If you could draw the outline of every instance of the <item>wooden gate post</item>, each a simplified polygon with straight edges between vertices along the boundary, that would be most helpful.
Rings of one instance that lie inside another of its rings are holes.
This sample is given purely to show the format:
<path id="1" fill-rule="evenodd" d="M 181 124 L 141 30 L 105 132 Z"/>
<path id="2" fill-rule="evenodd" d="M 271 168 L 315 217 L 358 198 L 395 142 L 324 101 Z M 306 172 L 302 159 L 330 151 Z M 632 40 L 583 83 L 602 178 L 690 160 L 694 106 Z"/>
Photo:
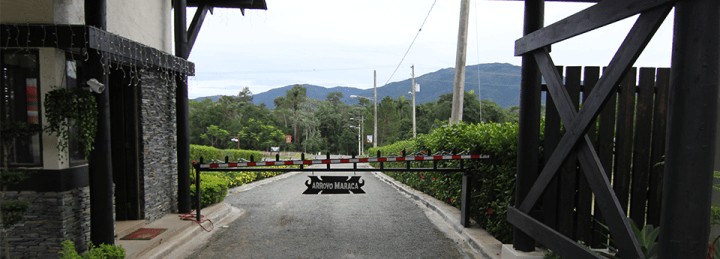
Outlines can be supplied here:
<path id="1" fill-rule="evenodd" d="M 720 56 L 718 49 L 720 35 L 720 3 L 716 0 L 677 1 L 675 8 L 673 48 L 668 125 L 662 206 L 661 211 L 660 258 L 705 258 L 708 244 L 710 209 L 716 133 L 719 64 Z"/>
<path id="2" fill-rule="evenodd" d="M 535 181 L 539 170 L 538 157 L 540 118 L 540 73 L 532 54 L 530 53 L 522 56 L 522 60 L 519 131 L 516 188 L 516 207 L 524 199 Z M 524 29 L 524 36 L 543 27 L 544 20 L 544 0 L 525 0 Z M 513 245 L 515 249 L 525 252 L 533 251 L 535 248 L 535 241 L 529 236 L 516 227 L 513 234 Z"/>

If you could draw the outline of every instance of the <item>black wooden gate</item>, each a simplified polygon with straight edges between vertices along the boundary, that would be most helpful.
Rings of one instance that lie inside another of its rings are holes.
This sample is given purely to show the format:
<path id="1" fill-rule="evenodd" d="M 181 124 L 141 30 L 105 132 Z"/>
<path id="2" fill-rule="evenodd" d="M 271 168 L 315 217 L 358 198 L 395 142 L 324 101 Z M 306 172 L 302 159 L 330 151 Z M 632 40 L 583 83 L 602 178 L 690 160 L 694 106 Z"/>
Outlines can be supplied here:
<path id="1" fill-rule="evenodd" d="M 621 82 L 674 5 L 672 1 L 652 0 L 606 0 L 556 23 L 536 30 L 526 27 L 526 36 L 516 41 L 515 54 L 523 56 L 523 68 L 536 65 L 544 80 L 551 100 L 548 104 L 554 106 L 559 116 L 549 127 L 562 123 L 564 131 L 559 140 L 552 150 L 547 150 L 544 166 L 537 176 L 532 165 L 522 165 L 537 157 L 538 138 L 539 132 L 539 115 L 526 114 L 528 108 L 539 112 L 539 97 L 540 89 L 532 85 L 540 82 L 538 74 L 524 73 L 521 97 L 521 124 L 516 206 L 508 208 L 508 221 L 519 229 L 515 236 L 515 246 L 522 251 L 534 246 L 533 238 L 566 258 L 585 258 L 598 256 L 576 241 L 577 232 L 571 225 L 589 221 L 588 207 L 574 208 L 576 198 L 587 205 L 592 204 L 588 198 L 593 193 L 597 212 L 601 213 L 621 258 L 645 258 L 633 233 L 626 215 L 629 178 L 632 174 L 614 174 L 615 191 L 611 183 L 609 161 L 600 157 L 599 151 L 610 152 L 596 147 L 597 140 L 590 131 L 596 124 L 597 117 L 620 89 L 622 109 L 635 109 L 625 99 L 634 98 L 635 83 L 622 86 Z M 589 95 L 583 98 L 582 107 L 578 109 L 578 98 L 579 68 L 571 68 L 567 76 L 570 87 L 566 88 L 561 75 L 553 62 L 549 52 L 550 45 L 640 13 L 639 17 L 608 66 L 599 79 L 585 82 Z M 530 215 L 545 193 L 557 191 L 563 200 L 555 205 L 548 203 L 544 213 L 556 213 L 557 222 L 544 223 Z M 616 172 L 628 170 L 629 161 L 617 161 L 632 158 L 632 150 L 624 150 L 628 152 L 616 155 Z M 633 126 L 625 125 L 614 140 L 632 143 L 621 137 L 632 139 Z M 574 189 L 553 189 L 553 178 Z M 581 239 L 590 237 L 586 228 L 580 231 Z M 575 185 L 580 182 L 588 186 L 575 191 Z M 624 113 L 625 119 L 632 124 L 632 114 Z M 575 175 L 578 164 L 584 179 Z M 624 146 L 618 144 L 614 152 L 622 152 Z M 579 217 L 580 222 L 562 217 Z M 542 21 L 542 17 L 526 17 L 526 18 Z M 649 164 L 649 160 L 636 162 Z"/>
<path id="2" fill-rule="evenodd" d="M 639 68 L 639 82 L 637 68 L 632 68 L 612 93 L 597 119 L 591 122 L 587 134 L 610 181 L 621 208 L 639 227 L 648 224 L 658 226 L 660 222 L 660 212 L 663 168 L 661 164 L 665 149 L 665 132 L 667 112 L 669 73 L 669 68 Z M 595 204 L 591 189 L 579 165 L 576 154 L 570 154 L 560 167 L 558 173 L 548 185 L 539 203 L 539 211 L 544 224 L 571 239 L 582 242 L 596 248 L 608 247 L 607 227 L 599 209 Z M 557 67 L 559 72 L 564 72 L 564 83 L 575 110 L 584 104 L 599 79 L 602 70 L 598 67 Z M 563 129 L 560 116 L 550 94 L 545 94 L 545 108 L 544 139 L 542 146 L 544 151 L 543 164 L 547 163 L 562 138 Z"/>

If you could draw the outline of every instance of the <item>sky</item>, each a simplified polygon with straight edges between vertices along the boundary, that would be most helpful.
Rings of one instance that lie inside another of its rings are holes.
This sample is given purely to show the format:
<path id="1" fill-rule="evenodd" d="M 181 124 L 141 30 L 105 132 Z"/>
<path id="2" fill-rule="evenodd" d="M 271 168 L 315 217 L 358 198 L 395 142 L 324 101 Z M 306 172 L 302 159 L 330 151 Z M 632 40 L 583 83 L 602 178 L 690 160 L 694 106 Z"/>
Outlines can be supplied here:
<path id="1" fill-rule="evenodd" d="M 275 88 L 296 84 L 313 84 L 327 87 L 346 86 L 366 89 L 373 87 L 373 71 L 377 71 L 377 87 L 411 77 L 411 65 L 415 66 L 416 76 L 455 66 L 460 5 L 460 0 L 365 0 L 361 1 L 331 0 L 302 1 L 292 0 L 267 0 L 268 10 L 246 10 L 244 17 L 238 9 L 215 9 L 212 15 L 208 14 L 189 58 L 196 66 L 196 76 L 189 78 L 189 98 L 217 95 L 236 95 L 246 86 L 255 94 Z M 498 62 L 520 65 L 521 58 L 513 56 L 514 42 L 522 36 L 523 6 L 522 1 L 501 1 L 471 0 L 467 52 L 467 65 Z M 551 55 L 557 65 L 606 66 L 638 16 L 634 16 L 617 23 L 553 45 Z M 672 31 L 672 13 L 666 20 L 634 66 L 670 67 Z M 585 3 L 570 3 L 548 2 L 546 6 L 545 24 L 549 25 L 589 6 Z M 424 26 L 401 64 L 402 58 L 424 22 Z M 188 9 L 189 22 L 195 10 Z"/>

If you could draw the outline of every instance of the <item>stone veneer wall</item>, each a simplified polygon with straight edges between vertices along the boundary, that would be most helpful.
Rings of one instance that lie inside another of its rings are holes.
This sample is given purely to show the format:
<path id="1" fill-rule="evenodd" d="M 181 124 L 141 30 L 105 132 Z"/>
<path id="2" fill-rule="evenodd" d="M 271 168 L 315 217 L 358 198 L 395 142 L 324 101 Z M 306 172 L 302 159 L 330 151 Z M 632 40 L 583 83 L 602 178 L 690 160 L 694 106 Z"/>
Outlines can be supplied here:
<path id="1" fill-rule="evenodd" d="M 57 192 L 11 191 L 5 192 L 5 198 L 9 200 L 17 200 L 26 201 L 30 205 L 21 222 L 10 228 L 8 240 L 10 244 L 12 258 L 57 258 L 61 247 L 61 242 L 65 240 L 72 240 L 80 251 L 86 250 L 90 239 L 90 203 L 89 186 L 63 192 Z"/>
<path id="2" fill-rule="evenodd" d="M 177 159 L 175 89 L 174 78 L 152 70 L 143 70 L 141 74 L 141 119 L 142 145 L 141 164 L 144 177 L 145 219 L 149 222 L 156 220 L 169 213 L 177 211 Z"/>

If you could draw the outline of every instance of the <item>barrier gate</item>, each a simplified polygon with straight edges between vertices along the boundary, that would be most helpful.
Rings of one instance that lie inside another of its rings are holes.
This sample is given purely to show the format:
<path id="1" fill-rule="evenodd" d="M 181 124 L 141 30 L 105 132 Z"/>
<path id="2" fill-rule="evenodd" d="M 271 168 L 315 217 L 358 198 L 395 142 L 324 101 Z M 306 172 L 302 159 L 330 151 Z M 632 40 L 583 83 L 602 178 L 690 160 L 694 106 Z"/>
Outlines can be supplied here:
<path id="1" fill-rule="evenodd" d="M 326 154 L 326 159 L 305 159 L 305 153 L 301 154 L 301 160 L 280 160 L 277 154 L 274 161 L 262 161 L 256 162 L 252 155 L 250 161 L 230 162 L 227 156 L 224 163 L 205 163 L 201 157 L 200 162 L 192 164 L 196 174 L 195 178 L 196 194 L 195 200 L 196 208 L 196 220 L 201 221 L 200 199 L 201 195 L 200 184 L 200 172 L 205 171 L 225 172 L 240 171 L 259 171 L 257 170 L 280 172 L 302 171 L 323 172 L 375 172 L 379 171 L 386 172 L 462 172 L 461 207 L 461 214 L 460 223 L 465 227 L 470 227 L 470 219 L 469 215 L 471 191 L 471 174 L 465 170 L 464 160 L 473 160 L 488 159 L 489 155 L 471 154 L 444 154 L 426 155 L 420 154 L 406 155 L 406 151 L 403 151 L 401 156 L 395 156 L 381 157 L 379 150 L 376 157 L 369 157 L 357 158 L 353 155 L 349 158 L 341 158 L 331 159 L 331 154 Z M 459 161 L 459 167 L 455 168 L 438 167 L 438 161 Z M 411 162 L 432 162 L 432 168 L 411 168 Z M 357 163 L 379 163 L 380 168 L 358 168 Z M 404 168 L 385 168 L 385 163 L 398 163 L 398 162 L 406 164 Z M 353 164 L 353 168 L 331 168 L 331 164 Z M 266 166 L 282 166 L 284 165 L 296 165 L 300 168 L 266 168 Z M 326 165 L 326 167 L 320 167 L 306 168 L 311 165 Z M 311 177 L 311 184 L 320 179 Z M 359 176 L 351 180 L 357 183 Z M 304 194 L 317 194 L 307 192 Z"/>

